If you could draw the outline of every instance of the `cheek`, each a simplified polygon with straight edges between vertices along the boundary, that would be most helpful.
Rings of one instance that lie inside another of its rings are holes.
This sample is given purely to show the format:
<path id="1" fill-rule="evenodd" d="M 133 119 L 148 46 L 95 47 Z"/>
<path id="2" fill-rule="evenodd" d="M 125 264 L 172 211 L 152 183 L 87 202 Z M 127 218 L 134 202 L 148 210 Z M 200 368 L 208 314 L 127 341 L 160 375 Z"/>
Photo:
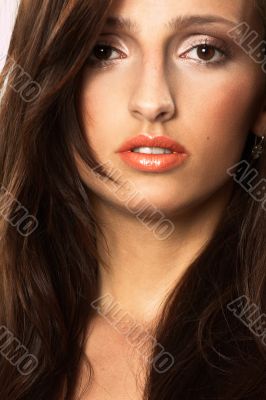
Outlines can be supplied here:
<path id="1" fill-rule="evenodd" d="M 260 99 L 259 94 L 261 90 L 257 77 L 252 74 L 241 75 L 225 73 L 208 73 L 208 80 L 205 74 L 196 74 L 189 80 L 187 75 L 183 88 L 179 88 L 179 115 L 181 130 L 183 134 L 182 140 L 192 154 L 189 166 L 184 172 L 184 176 L 191 191 L 196 188 L 201 191 L 218 188 L 230 178 L 227 173 L 227 169 L 240 160 L 245 145 L 246 139 L 254 117 L 254 113 L 257 108 Z"/>
<path id="2" fill-rule="evenodd" d="M 184 140 L 189 144 L 200 154 L 208 152 L 208 157 L 221 157 L 231 159 L 238 157 L 243 149 L 248 132 L 252 124 L 254 117 L 254 113 L 258 106 L 260 89 L 258 81 L 253 74 L 245 74 L 246 76 L 221 72 L 209 74 L 208 79 L 199 76 L 186 80 L 186 88 L 182 89 L 183 101 L 180 105 L 179 114 L 181 119 L 183 115 L 184 124 L 188 133 Z"/>
<path id="3" fill-rule="evenodd" d="M 121 104 L 125 104 L 124 100 L 121 96 L 122 91 L 116 90 L 117 86 L 115 85 L 111 75 L 107 73 L 105 76 L 93 77 L 88 84 L 85 80 L 84 88 L 81 92 L 80 103 L 80 109 L 81 115 L 87 136 L 91 145 L 96 151 L 100 151 L 104 154 L 110 150 L 110 144 L 115 145 L 115 135 L 119 135 L 121 131 L 121 127 L 128 125 L 125 123 L 121 125 L 121 118 L 117 116 L 123 115 L 126 111 L 121 112 Z"/>

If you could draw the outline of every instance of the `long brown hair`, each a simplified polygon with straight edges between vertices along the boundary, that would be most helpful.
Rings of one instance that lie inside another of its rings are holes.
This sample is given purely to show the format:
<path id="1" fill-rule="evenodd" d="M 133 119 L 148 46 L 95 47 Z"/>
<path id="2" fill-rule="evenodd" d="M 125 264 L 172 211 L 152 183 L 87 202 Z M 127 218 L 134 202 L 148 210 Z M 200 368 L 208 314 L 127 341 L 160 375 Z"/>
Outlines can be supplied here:
<path id="1" fill-rule="evenodd" d="M 102 230 L 94 216 L 89 189 L 81 182 L 73 155 L 74 147 L 90 168 L 97 166 L 96 157 L 86 140 L 78 117 L 77 106 L 82 70 L 104 24 L 113 0 L 22 0 L 20 5 L 0 83 L 2 91 L 0 114 L 0 223 L 1 245 L 0 292 L 1 298 L 0 321 L 0 399 L 7 400 L 60 399 L 64 392 L 64 399 L 69 400 L 73 398 L 83 358 L 87 327 L 93 312 L 89 306 L 98 294 L 97 266 L 100 258 L 96 244 L 96 229 Z M 173 366 L 163 373 L 152 365 L 147 376 L 145 400 L 193 399 L 248 400 L 262 399 L 266 391 L 266 347 L 257 331 L 249 328 L 235 315 L 240 303 L 256 305 L 257 313 L 249 314 L 250 327 L 262 315 L 266 314 L 266 217 L 262 205 L 236 182 L 232 196 L 212 239 L 202 253 L 193 263 L 169 296 L 156 331 L 156 339 L 175 359 Z M 254 164 L 261 178 L 266 175 L 266 159 L 264 155 Z M 250 132 L 243 158 L 249 159 L 252 136 Z M 266 15 L 266 4 L 262 2 L 261 11 Z M 266 325 L 261 317 L 261 327 Z M 153 360 L 158 355 L 154 349 Z"/>

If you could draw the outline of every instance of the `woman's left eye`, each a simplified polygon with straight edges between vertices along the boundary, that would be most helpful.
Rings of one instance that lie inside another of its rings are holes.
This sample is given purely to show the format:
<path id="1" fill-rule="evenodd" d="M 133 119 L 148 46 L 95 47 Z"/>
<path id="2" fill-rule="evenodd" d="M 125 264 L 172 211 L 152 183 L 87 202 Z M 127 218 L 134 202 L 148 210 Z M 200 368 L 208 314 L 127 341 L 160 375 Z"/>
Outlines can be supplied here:
<path id="1" fill-rule="evenodd" d="M 206 43 L 202 43 L 204 44 L 200 44 L 196 45 L 189 50 L 184 53 L 180 56 L 182 58 L 195 60 L 200 63 L 206 64 L 207 63 L 220 63 L 224 61 L 225 61 L 226 55 L 225 51 L 224 50 L 213 45 L 208 44 Z"/>

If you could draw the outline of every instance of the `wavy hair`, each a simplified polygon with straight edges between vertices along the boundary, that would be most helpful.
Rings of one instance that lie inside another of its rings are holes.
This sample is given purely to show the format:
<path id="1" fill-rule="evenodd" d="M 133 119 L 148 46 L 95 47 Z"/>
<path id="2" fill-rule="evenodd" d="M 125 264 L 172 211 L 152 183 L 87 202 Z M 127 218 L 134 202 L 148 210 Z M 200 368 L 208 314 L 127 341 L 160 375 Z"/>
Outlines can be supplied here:
<path id="1" fill-rule="evenodd" d="M 94 312 L 89 306 L 98 294 L 97 264 L 101 258 L 96 245 L 96 229 L 102 230 L 94 215 L 90 189 L 81 182 L 73 154 L 74 148 L 90 169 L 98 165 L 96 157 L 85 138 L 77 109 L 82 71 L 108 16 L 113 0 L 21 0 L 4 68 L 0 76 L 1 101 L 0 106 L 0 252 L 1 256 L 0 273 L 0 398 L 4 400 L 22 400 L 73 399 L 82 364 L 85 358 L 91 376 L 93 371 L 89 361 L 83 354 L 87 328 Z M 265 327 L 266 301 L 266 214 L 261 202 L 255 200 L 236 182 L 228 205 L 212 238 L 204 250 L 187 270 L 182 279 L 169 295 L 156 330 L 156 339 L 175 359 L 174 365 L 163 374 L 151 366 L 146 378 L 144 400 L 198 399 L 241 400 L 262 400 L 266 392 L 266 339 L 258 329 Z M 249 327 L 236 317 L 236 311 L 242 304 L 250 311 L 248 317 Z M 266 159 L 264 155 L 254 163 L 260 177 L 266 176 Z M 250 133 L 242 158 L 249 160 L 253 137 Z M 266 23 L 266 1 L 256 2 Z M 103 177 L 107 172 L 98 168 Z M 254 330 L 259 318 L 261 324 Z M 154 348 L 153 359 L 158 356 Z"/>

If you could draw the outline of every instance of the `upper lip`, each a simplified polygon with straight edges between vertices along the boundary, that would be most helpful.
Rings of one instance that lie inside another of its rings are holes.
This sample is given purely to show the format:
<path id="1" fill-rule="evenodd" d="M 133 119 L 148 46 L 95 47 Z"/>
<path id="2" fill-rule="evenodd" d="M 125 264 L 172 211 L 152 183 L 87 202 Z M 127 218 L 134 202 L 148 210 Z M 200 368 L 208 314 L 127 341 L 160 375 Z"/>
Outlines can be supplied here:
<path id="1" fill-rule="evenodd" d="M 187 153 L 186 149 L 181 145 L 180 144 L 169 137 L 165 136 L 147 136 L 142 134 L 135 137 L 127 139 L 120 147 L 117 152 L 124 152 L 133 150 L 134 148 L 143 147 L 159 147 L 163 148 L 168 149 L 173 152 L 180 153 Z"/>

